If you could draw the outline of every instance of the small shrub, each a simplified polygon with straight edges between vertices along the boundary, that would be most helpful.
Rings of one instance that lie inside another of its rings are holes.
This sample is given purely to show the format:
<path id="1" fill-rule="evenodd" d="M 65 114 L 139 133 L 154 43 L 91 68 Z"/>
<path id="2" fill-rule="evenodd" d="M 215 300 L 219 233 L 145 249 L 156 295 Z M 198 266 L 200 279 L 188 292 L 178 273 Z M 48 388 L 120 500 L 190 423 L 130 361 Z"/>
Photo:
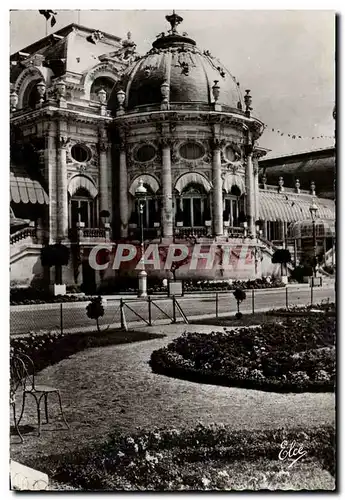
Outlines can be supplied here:
<path id="1" fill-rule="evenodd" d="M 86 306 L 87 316 L 91 319 L 95 319 L 96 321 L 98 331 L 100 331 L 99 320 L 99 318 L 104 316 L 104 308 L 102 302 L 102 297 L 98 297 L 92 298 L 90 303 Z"/>
<path id="2" fill-rule="evenodd" d="M 240 303 L 246 299 L 246 294 L 244 290 L 240 288 L 236 288 L 233 294 L 237 302 L 237 311 L 236 318 L 239 319 L 243 316 L 242 315 L 240 312 L 239 307 L 240 307 Z"/>

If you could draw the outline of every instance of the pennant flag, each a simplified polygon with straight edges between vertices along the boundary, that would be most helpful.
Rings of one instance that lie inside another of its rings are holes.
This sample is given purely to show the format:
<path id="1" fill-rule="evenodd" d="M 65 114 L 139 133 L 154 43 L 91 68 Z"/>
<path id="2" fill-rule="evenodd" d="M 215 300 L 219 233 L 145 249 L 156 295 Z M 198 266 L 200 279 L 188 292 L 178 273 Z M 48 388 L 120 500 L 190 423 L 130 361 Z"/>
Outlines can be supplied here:
<path id="1" fill-rule="evenodd" d="M 39 13 L 45 17 L 46 21 L 51 21 L 51 27 L 52 27 L 56 24 L 56 20 L 55 16 L 58 14 L 52 10 L 39 10 Z"/>

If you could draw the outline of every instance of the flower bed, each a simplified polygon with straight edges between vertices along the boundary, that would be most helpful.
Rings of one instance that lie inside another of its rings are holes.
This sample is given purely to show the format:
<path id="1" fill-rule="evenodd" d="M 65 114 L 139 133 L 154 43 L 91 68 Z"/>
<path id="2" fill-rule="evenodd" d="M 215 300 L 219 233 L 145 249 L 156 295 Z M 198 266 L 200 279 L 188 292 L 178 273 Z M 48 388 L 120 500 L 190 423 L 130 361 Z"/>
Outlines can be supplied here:
<path id="1" fill-rule="evenodd" d="M 261 327 L 247 328 L 240 328 L 235 331 L 214 332 L 210 334 L 188 333 L 176 339 L 166 347 L 153 352 L 150 361 L 153 372 L 197 382 L 281 392 L 307 392 L 311 391 L 324 392 L 334 390 L 335 376 L 335 318 L 320 315 L 297 318 L 290 318 L 280 322 L 265 324 Z"/>
<path id="2" fill-rule="evenodd" d="M 10 291 L 10 305 L 24 305 L 67 302 L 89 301 L 91 297 L 84 295 L 60 295 L 54 296 L 49 294 L 47 290 L 33 288 L 29 287 L 30 288 L 12 288 Z"/>
<path id="3" fill-rule="evenodd" d="M 275 309 L 267 312 L 267 314 L 276 316 L 277 315 L 291 316 L 295 316 L 315 314 L 325 314 L 331 316 L 335 316 L 336 314 L 335 303 L 327 301 L 321 302 L 323 303 L 312 305 L 291 305 L 287 308 Z"/>
<path id="4" fill-rule="evenodd" d="M 322 426 L 309 430 L 296 429 L 288 430 L 281 429 L 262 431 L 235 431 L 228 426 L 199 424 L 193 429 L 174 429 L 156 430 L 148 432 L 141 431 L 132 436 L 113 435 L 104 445 L 62 457 L 57 456 L 43 457 L 35 461 L 35 466 L 48 473 L 53 480 L 84 490 L 133 491 L 215 490 L 246 489 L 256 489 L 261 474 L 266 475 L 266 486 L 276 489 L 288 486 L 286 479 L 290 478 L 290 489 L 297 489 L 302 486 L 296 483 L 291 475 L 282 472 L 288 470 L 289 462 L 279 460 L 282 442 L 295 443 L 305 451 L 305 457 L 298 463 L 317 474 L 318 479 L 322 474 L 322 470 L 334 475 L 335 471 L 334 460 L 335 431 L 331 426 Z M 326 474 L 328 485 L 331 490 L 332 478 Z M 320 481 L 315 487 L 328 487 Z M 298 469 L 299 465 L 295 465 L 292 471 Z"/>
<path id="5" fill-rule="evenodd" d="M 184 280 L 184 292 L 217 291 L 221 291 L 234 290 L 238 288 L 247 289 L 257 289 L 278 288 L 285 287 L 284 283 L 277 279 L 268 280 L 266 278 L 251 280 L 243 281 L 232 281 L 231 284 L 228 280 L 220 281 L 210 281 Z"/>

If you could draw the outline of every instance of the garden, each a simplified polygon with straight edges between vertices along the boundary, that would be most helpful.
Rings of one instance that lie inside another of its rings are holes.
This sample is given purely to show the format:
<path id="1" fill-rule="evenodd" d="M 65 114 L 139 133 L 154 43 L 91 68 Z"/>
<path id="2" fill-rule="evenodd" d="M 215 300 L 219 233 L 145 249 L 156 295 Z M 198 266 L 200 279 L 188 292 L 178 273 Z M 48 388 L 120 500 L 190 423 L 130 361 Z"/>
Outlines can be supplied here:
<path id="1" fill-rule="evenodd" d="M 154 372 L 197 382 L 271 391 L 298 392 L 333 391 L 335 382 L 335 317 L 322 314 L 287 318 L 257 326 L 240 328 L 222 332 L 214 332 L 210 334 L 187 333 L 176 339 L 167 346 L 152 353 L 150 363 Z"/>
<path id="2" fill-rule="evenodd" d="M 272 431 L 234 431 L 229 427 L 222 425 L 205 425 L 200 423 L 191 429 L 155 429 L 151 431 L 143 431 L 130 435 L 112 434 L 103 446 L 88 448 L 69 456 L 52 456 L 47 460 L 38 459 L 38 465 L 46 471 L 54 470 L 54 481 L 61 485 L 69 484 L 69 489 L 88 491 L 190 491 L 269 490 L 334 489 L 334 480 L 335 468 L 333 450 L 335 439 L 334 429 L 330 426 L 320 426 L 308 431 L 300 429 L 288 430 L 280 429 Z M 281 451 L 283 442 L 289 443 L 298 442 L 299 449 L 303 451 L 305 458 L 289 469 L 292 459 L 284 462 L 286 456 Z"/>
<path id="3" fill-rule="evenodd" d="M 305 316 L 290 317 L 267 315 L 271 321 L 244 327 L 246 315 L 235 320 L 243 325 L 233 331 L 226 327 L 221 331 L 206 333 L 191 332 L 173 336 L 169 344 L 158 326 L 136 332 L 102 330 L 89 334 L 66 335 L 37 332 L 11 339 L 11 351 L 28 354 L 35 363 L 39 382 L 61 387 L 65 414 L 72 430 L 57 432 L 48 426 L 38 440 L 33 432 L 24 435 L 24 444 L 12 447 L 11 456 L 18 461 L 48 474 L 54 490 L 147 491 L 208 491 L 280 489 L 334 490 L 335 486 L 334 427 L 335 329 L 334 305 L 325 303 L 314 307 L 318 314 L 310 314 L 311 306 L 300 310 Z M 289 457 L 284 461 L 280 455 L 282 442 L 294 443 L 306 453 L 290 468 Z M 93 299 L 87 309 L 87 314 L 96 320 L 102 312 L 101 299 Z M 28 417 L 35 419 L 35 412 L 32 407 Z"/>

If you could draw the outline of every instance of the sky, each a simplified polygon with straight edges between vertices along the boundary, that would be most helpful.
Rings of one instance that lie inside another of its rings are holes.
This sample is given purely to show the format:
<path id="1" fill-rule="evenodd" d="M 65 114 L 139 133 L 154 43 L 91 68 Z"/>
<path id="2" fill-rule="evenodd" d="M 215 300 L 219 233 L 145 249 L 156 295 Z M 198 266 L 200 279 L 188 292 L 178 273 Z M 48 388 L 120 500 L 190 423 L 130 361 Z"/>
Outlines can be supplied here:
<path id="1" fill-rule="evenodd" d="M 261 146 L 271 150 L 267 157 L 318 149 L 334 145 L 334 121 L 332 115 L 335 98 L 335 12 L 330 10 L 208 10 L 177 10 L 184 19 L 179 31 L 187 31 L 201 49 L 207 49 L 222 62 L 241 84 L 242 91 L 250 88 L 253 101 L 253 115 L 262 120 L 267 127 L 259 142 Z M 73 22 L 93 28 L 125 38 L 127 31 L 131 32 L 139 53 L 144 54 L 149 50 L 157 34 L 170 28 L 164 16 L 172 11 L 162 10 L 80 10 L 57 10 L 56 25 L 48 33 L 54 32 Z M 35 10 L 17 10 L 10 13 L 10 53 L 17 51 L 45 36 L 45 19 Z M 300 136 L 304 139 L 293 139 L 286 134 Z M 321 135 L 329 137 L 324 139 L 311 139 Z"/>

